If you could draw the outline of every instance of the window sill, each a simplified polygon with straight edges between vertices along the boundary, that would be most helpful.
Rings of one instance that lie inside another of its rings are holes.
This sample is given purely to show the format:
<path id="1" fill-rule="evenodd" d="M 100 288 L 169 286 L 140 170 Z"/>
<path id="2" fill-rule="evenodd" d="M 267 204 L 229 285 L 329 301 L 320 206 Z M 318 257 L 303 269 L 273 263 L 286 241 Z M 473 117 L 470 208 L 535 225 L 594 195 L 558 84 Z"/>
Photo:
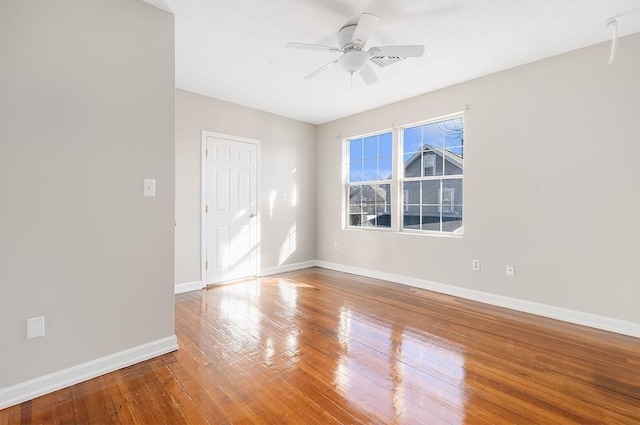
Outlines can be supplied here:
<path id="1" fill-rule="evenodd" d="M 446 238 L 462 239 L 464 235 L 463 233 L 443 232 L 436 231 L 416 230 L 407 229 L 403 229 L 397 232 L 401 234 L 412 235 L 428 236 Z"/>
<path id="2" fill-rule="evenodd" d="M 377 227 L 369 226 L 365 227 L 355 226 L 348 226 L 344 228 L 344 230 L 365 231 L 374 231 L 389 232 L 393 232 L 393 230 L 389 227 Z"/>

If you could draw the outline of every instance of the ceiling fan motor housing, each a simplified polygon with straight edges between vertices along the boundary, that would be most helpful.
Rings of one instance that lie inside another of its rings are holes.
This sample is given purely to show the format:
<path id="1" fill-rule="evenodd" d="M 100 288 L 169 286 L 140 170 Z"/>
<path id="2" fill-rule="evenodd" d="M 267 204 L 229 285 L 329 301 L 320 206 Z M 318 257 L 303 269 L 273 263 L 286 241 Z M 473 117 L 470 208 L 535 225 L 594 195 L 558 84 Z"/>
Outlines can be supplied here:
<path id="1" fill-rule="evenodd" d="M 362 70 L 365 66 L 370 58 L 370 53 L 359 50 L 349 50 L 342 55 L 338 60 L 338 62 L 347 72 L 352 73 L 358 72 Z"/>
<path id="2" fill-rule="evenodd" d="M 344 53 L 338 60 L 338 64 L 349 73 L 353 73 L 361 71 L 365 66 L 370 58 L 370 54 L 362 50 L 364 47 L 360 40 L 353 40 L 353 36 L 357 27 L 358 26 L 355 24 L 345 26 L 338 32 L 338 41 Z"/>

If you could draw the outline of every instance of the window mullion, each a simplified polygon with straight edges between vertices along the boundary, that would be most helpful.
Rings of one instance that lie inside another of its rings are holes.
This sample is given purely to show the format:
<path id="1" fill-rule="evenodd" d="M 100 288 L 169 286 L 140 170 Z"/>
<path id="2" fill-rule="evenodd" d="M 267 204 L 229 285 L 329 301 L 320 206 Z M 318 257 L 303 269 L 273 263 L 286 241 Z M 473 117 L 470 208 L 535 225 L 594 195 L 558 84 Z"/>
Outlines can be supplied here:
<path id="1" fill-rule="evenodd" d="M 401 167 L 402 159 L 401 151 L 402 152 L 400 136 L 400 129 L 394 128 L 392 131 L 392 168 L 391 191 L 391 231 L 399 231 L 402 225 L 401 216 L 403 214 L 402 207 L 404 201 L 400 198 L 402 194 L 401 189 L 402 182 L 400 174 L 402 169 Z"/>

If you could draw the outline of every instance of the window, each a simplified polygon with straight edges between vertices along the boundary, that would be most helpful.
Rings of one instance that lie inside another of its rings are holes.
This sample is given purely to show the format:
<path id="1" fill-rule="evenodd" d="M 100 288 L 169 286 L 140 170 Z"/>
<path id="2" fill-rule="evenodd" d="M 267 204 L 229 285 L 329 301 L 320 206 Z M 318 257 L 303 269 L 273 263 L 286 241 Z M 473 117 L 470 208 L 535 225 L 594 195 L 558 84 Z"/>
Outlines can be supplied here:
<path id="1" fill-rule="evenodd" d="M 348 226 L 388 228 L 391 226 L 391 186 L 390 181 L 392 177 L 392 134 L 388 132 L 355 139 L 348 140 L 349 175 L 348 180 Z"/>
<path id="2" fill-rule="evenodd" d="M 347 226 L 363 228 L 386 228 L 396 231 L 416 231 L 461 234 L 463 229 L 463 145 L 464 121 L 461 113 L 441 119 L 402 128 L 396 131 L 345 140 L 345 163 L 348 167 L 348 175 L 346 183 Z M 395 142 L 398 150 L 392 150 Z"/>
<path id="3" fill-rule="evenodd" d="M 436 155 L 433 153 L 426 153 L 424 159 L 424 175 L 427 176 L 431 176 L 435 175 L 436 169 Z"/>
<path id="4" fill-rule="evenodd" d="M 451 187 L 444 187 L 442 190 L 442 207 L 441 212 L 452 213 L 454 212 L 454 200 L 455 188 Z"/>
<path id="5" fill-rule="evenodd" d="M 444 120 L 402 129 L 403 143 L 403 167 L 402 190 L 405 197 L 402 225 L 403 229 L 421 230 L 443 232 L 462 232 L 463 148 L 463 118 L 459 116 Z"/>

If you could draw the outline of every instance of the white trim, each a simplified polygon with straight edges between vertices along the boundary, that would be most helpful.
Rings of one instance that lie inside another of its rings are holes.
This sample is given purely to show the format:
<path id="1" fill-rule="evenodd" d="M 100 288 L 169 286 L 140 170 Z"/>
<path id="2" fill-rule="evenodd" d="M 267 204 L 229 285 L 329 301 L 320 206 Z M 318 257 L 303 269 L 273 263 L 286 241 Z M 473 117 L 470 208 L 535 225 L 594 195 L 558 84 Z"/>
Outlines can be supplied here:
<path id="1" fill-rule="evenodd" d="M 174 293 L 175 294 L 179 294 L 196 290 L 200 290 L 204 287 L 202 281 L 198 280 L 199 281 L 195 281 L 175 284 Z"/>
<path id="2" fill-rule="evenodd" d="M 69 368 L 33 379 L 8 387 L 0 389 L 0 410 L 58 390 L 99 376 L 176 350 L 178 347 L 176 335 L 164 338 L 103 357 Z"/>
<path id="3" fill-rule="evenodd" d="M 617 319 L 569 309 L 498 295 L 410 277 L 318 260 L 316 263 L 317 267 L 393 282 L 480 302 L 487 304 L 546 317 L 630 336 L 640 338 L 640 323 L 630 322 Z"/>
<path id="4" fill-rule="evenodd" d="M 255 269 L 256 276 L 261 269 L 261 229 L 262 207 L 261 178 L 262 180 L 261 151 L 261 140 L 232 135 L 224 134 L 206 130 L 201 130 L 201 216 L 200 220 L 201 228 L 200 236 L 201 242 L 201 263 L 200 268 L 202 287 L 206 287 L 208 283 L 206 280 L 206 264 L 207 258 L 206 245 L 206 192 L 207 166 L 206 147 L 207 137 L 211 137 L 221 139 L 252 144 L 256 145 L 256 155 L 257 159 L 256 170 L 256 179 L 257 227 L 256 271 Z"/>
<path id="5" fill-rule="evenodd" d="M 419 126 L 431 124 L 436 123 L 441 121 L 445 121 L 459 117 L 464 119 L 465 115 L 465 111 L 459 111 L 437 117 L 421 121 L 406 124 L 398 125 L 398 127 L 401 131 L 407 128 L 411 128 Z"/>
<path id="6" fill-rule="evenodd" d="M 201 188 L 200 186 L 201 194 L 201 214 L 200 221 L 201 227 L 200 231 L 201 249 L 200 279 L 202 283 L 202 286 L 206 286 L 206 270 L 207 252 L 206 245 L 207 241 L 206 236 L 206 191 L 207 169 L 206 165 L 207 161 L 207 137 L 209 132 L 203 130 L 201 133 Z"/>
<path id="7" fill-rule="evenodd" d="M 293 271 L 309 268 L 316 267 L 318 263 L 314 260 L 284 265 L 279 266 L 271 267 L 262 269 L 260 276 L 267 276 Z"/>

